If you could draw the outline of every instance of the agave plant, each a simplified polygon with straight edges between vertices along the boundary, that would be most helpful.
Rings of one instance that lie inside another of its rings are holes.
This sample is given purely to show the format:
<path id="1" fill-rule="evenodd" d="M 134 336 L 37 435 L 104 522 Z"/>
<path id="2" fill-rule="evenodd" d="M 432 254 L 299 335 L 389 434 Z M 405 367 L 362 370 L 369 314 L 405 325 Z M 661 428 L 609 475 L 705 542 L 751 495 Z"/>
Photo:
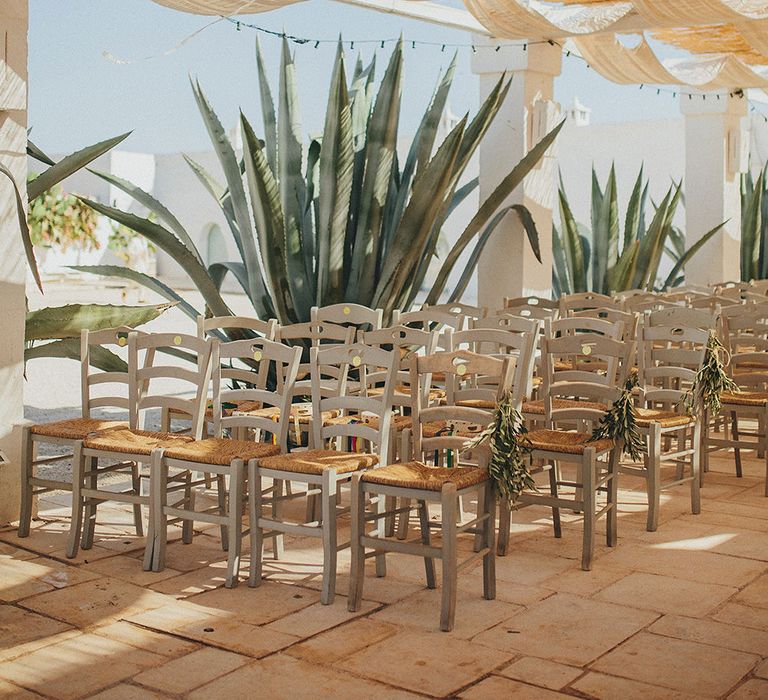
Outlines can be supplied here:
<path id="1" fill-rule="evenodd" d="M 47 307 L 27 313 L 25 328 L 25 360 L 44 357 L 62 357 L 80 360 L 79 334 L 82 329 L 97 330 L 119 326 L 135 327 L 156 318 L 172 304 L 132 306 L 93 304 L 74 304 L 57 307 Z M 125 139 L 130 134 L 126 133 L 90 146 L 55 162 L 33 143 L 28 140 L 27 155 L 50 167 L 28 181 L 27 188 L 28 203 L 38 201 L 38 207 L 44 206 L 44 195 L 66 178 L 81 169 Z M 33 244 L 20 190 L 10 170 L 0 163 L 0 172 L 10 180 L 14 190 L 19 226 L 29 267 L 41 293 L 43 289 L 35 257 Z M 106 350 L 92 354 L 91 363 L 107 372 L 125 370 L 125 363 L 117 356 Z"/>
<path id="2" fill-rule="evenodd" d="M 757 279 L 768 279 L 768 164 L 755 179 L 750 171 L 741 176 L 741 280 L 747 282 Z"/>
<path id="3" fill-rule="evenodd" d="M 633 289 L 662 289 L 682 284 L 685 264 L 724 226 L 720 223 L 686 251 L 683 233 L 673 225 L 673 220 L 682 197 L 681 183 L 673 184 L 655 209 L 650 224 L 646 227 L 646 212 L 648 200 L 648 185 L 641 167 L 626 209 L 623 237 L 621 235 L 615 169 L 612 165 L 605 187 L 601 186 L 593 167 L 592 175 L 591 228 L 587 229 L 576 223 L 561 179 L 559 190 L 561 231 L 553 224 L 553 285 L 556 295 L 590 291 L 607 294 Z M 665 251 L 674 265 L 665 280 L 659 278 L 659 268 Z"/>
<path id="4" fill-rule="evenodd" d="M 227 183 L 221 184 L 189 157 L 187 162 L 218 203 L 229 226 L 240 259 L 206 266 L 192 239 L 175 215 L 149 194 L 133 184 L 106 173 L 99 175 L 128 194 L 157 217 L 157 222 L 90 200 L 91 207 L 140 233 L 179 263 L 197 286 L 211 315 L 231 313 L 219 292 L 224 277 L 231 272 L 246 293 L 259 317 L 287 323 L 309 320 L 311 306 L 347 301 L 391 310 L 410 308 L 425 282 L 445 221 L 478 183 L 460 184 L 466 167 L 501 106 L 509 88 L 509 81 L 500 79 L 473 119 L 463 118 L 435 149 L 437 131 L 454 75 L 454 62 L 441 77 L 402 167 L 397 152 L 403 61 L 402 43 L 394 49 L 377 92 L 374 88 L 375 58 L 366 66 L 358 59 L 349 81 L 341 45 L 335 58 L 322 138 L 312 139 L 305 150 L 302 143 L 294 59 L 284 41 L 276 107 L 258 44 L 256 53 L 262 111 L 263 140 L 243 113 L 240 118 L 244 146 L 240 159 L 198 82 L 193 80 L 192 89 Z M 521 160 L 482 205 L 442 262 L 425 301 L 433 304 L 446 293 L 456 301 L 466 288 L 483 247 L 501 218 L 511 211 L 520 216 L 534 251 L 539 256 L 538 237 L 530 213 L 521 206 L 500 206 L 555 140 L 560 124 Z M 172 301 L 183 302 L 179 295 L 154 278 L 126 269 L 90 265 L 79 270 L 130 278 L 144 284 Z M 459 257 L 473 243 L 468 263 L 450 291 L 447 284 Z M 183 309 L 193 317 L 200 312 L 184 302 Z"/>

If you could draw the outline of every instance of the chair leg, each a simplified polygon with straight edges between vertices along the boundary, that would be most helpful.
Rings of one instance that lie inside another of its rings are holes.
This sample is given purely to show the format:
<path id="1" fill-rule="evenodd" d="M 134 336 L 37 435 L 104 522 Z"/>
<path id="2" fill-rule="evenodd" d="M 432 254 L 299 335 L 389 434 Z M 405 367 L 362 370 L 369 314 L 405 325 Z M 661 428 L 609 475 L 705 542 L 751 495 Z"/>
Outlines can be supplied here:
<path id="1" fill-rule="evenodd" d="M 24 426 L 22 433 L 22 447 L 21 462 L 22 466 L 21 481 L 21 493 L 20 514 L 18 532 L 18 536 L 21 538 L 29 536 L 33 507 L 33 488 L 31 483 L 34 473 L 35 446 L 32 438 L 32 434 L 29 426 Z"/>
<path id="2" fill-rule="evenodd" d="M 141 483 L 142 483 L 139 463 L 133 463 L 131 470 L 132 488 L 135 495 L 141 496 Z M 138 537 L 142 537 L 144 535 L 143 526 L 142 511 L 141 504 L 137 503 L 133 505 L 134 523 L 135 530 Z"/>
<path id="3" fill-rule="evenodd" d="M 420 500 L 417 505 L 420 524 L 422 543 L 427 546 L 431 546 L 431 536 L 429 524 L 430 522 L 428 508 L 426 501 Z M 432 589 L 436 589 L 436 579 L 434 561 L 433 557 L 424 557 L 425 572 L 427 583 L 427 588 Z"/>
<path id="4" fill-rule="evenodd" d="M 743 475 L 741 453 L 741 449 L 739 445 L 735 445 L 734 449 L 736 476 L 740 479 Z M 733 441 L 738 443 L 739 439 L 738 416 L 736 412 L 731 412 Z"/>
<path id="5" fill-rule="evenodd" d="M 377 517 L 376 521 L 375 536 L 382 539 L 386 538 L 387 518 L 387 499 L 383 494 L 379 494 L 376 498 L 374 507 Z M 382 578 L 386 576 L 386 553 L 382 551 L 376 554 L 375 559 L 375 568 L 377 577 Z"/>
<path id="6" fill-rule="evenodd" d="M 617 511 L 618 497 L 618 484 L 619 466 L 621 455 L 621 451 L 616 447 L 611 453 L 609 457 L 609 480 L 607 486 L 607 498 L 608 508 L 606 517 L 607 521 L 606 526 L 606 542 L 607 546 L 612 547 L 616 546 L 617 540 L 617 531 L 618 515 Z"/>
<path id="7" fill-rule="evenodd" d="M 385 523 L 385 537 L 392 537 L 395 535 L 396 523 L 396 514 L 392 514 L 387 516 Z M 396 510 L 397 506 L 397 499 L 390 496 L 385 497 L 386 511 L 389 512 Z"/>
<path id="8" fill-rule="evenodd" d="M 261 585 L 262 575 L 263 543 L 263 530 L 260 524 L 262 516 L 262 505 L 263 501 L 261 477 L 256 460 L 250 460 L 248 466 L 249 504 L 250 548 L 249 581 L 249 587 L 257 587 Z"/>
<path id="9" fill-rule="evenodd" d="M 502 557 L 507 555 L 510 539 L 511 517 L 511 507 L 507 499 L 501 497 L 499 507 L 499 519 L 498 532 L 497 555 Z"/>
<path id="10" fill-rule="evenodd" d="M 152 451 L 151 460 L 150 502 L 152 503 L 153 541 L 151 548 L 152 571 L 162 571 L 165 566 L 165 557 L 167 541 L 167 518 L 166 509 L 168 497 L 168 467 L 164 459 L 162 450 L 158 449 Z"/>
<path id="11" fill-rule="evenodd" d="M 584 522 L 583 529 L 582 569 L 586 571 L 591 570 L 594 549 L 596 492 L 595 484 L 597 463 L 594 448 L 587 448 L 584 453 L 584 458 L 582 463 L 581 472 L 583 515 Z"/>
<path id="12" fill-rule="evenodd" d="M 448 483 L 443 486 L 441 495 L 442 517 L 441 533 L 442 537 L 442 597 L 440 627 L 442 631 L 450 632 L 454 627 L 457 589 L 457 530 L 456 519 L 458 507 L 456 485 L 452 483 Z"/>
<path id="13" fill-rule="evenodd" d="M 701 487 L 700 476 L 700 451 L 697 444 L 700 440 L 700 433 L 701 427 L 698 421 L 694 424 L 692 439 L 691 469 L 692 473 L 691 490 L 691 506 L 693 515 L 701 513 L 701 500 L 700 491 Z"/>
<path id="14" fill-rule="evenodd" d="M 483 490 L 483 514 L 488 516 L 483 526 L 483 546 L 488 549 L 483 559 L 483 591 L 485 600 L 492 600 L 496 598 L 495 544 L 495 526 L 496 498 L 491 481 L 488 479 Z"/>
<path id="15" fill-rule="evenodd" d="M 82 443 L 78 442 L 74 444 L 72 463 L 72 496 L 70 529 L 66 554 L 67 558 L 73 558 L 77 555 L 83 519 L 83 502 L 81 492 L 83 486 L 84 458 L 82 454 Z"/>
<path id="16" fill-rule="evenodd" d="M 400 540 L 405 540 L 408 536 L 411 502 L 411 498 L 401 498 L 401 508 L 405 509 L 400 515 L 397 531 L 397 538 Z"/>
<path id="17" fill-rule="evenodd" d="M 243 489 L 244 475 L 244 464 L 242 460 L 236 458 L 230 466 L 230 478 L 228 522 L 228 539 L 229 537 L 227 576 L 225 586 L 230 589 L 238 584 L 242 538 Z"/>
<path id="18" fill-rule="evenodd" d="M 227 495 L 226 480 L 224 475 L 217 475 L 216 480 L 217 497 L 218 501 L 219 513 L 222 516 L 226 517 L 227 511 Z M 222 524 L 220 527 L 221 539 L 222 547 L 223 551 L 227 551 L 229 542 L 227 528 L 227 526 Z"/>
<path id="19" fill-rule="evenodd" d="M 321 490 L 322 526 L 322 538 L 324 554 L 323 565 L 323 576 L 320 602 L 325 605 L 329 605 L 333 603 L 335 596 L 337 561 L 337 533 L 336 510 L 336 500 L 337 482 L 335 469 L 328 469 L 323 472 Z"/>
<path id="20" fill-rule="evenodd" d="M 194 512 L 195 497 L 195 493 L 192 488 L 193 472 L 188 471 L 185 476 L 185 483 L 184 494 L 182 502 L 184 508 L 190 512 Z M 194 536 L 194 520 L 191 518 L 182 520 L 182 544 L 191 544 Z"/>
<path id="21" fill-rule="evenodd" d="M 361 605 L 364 581 L 365 557 L 365 549 L 361 544 L 361 539 L 365 534 L 365 493 L 360 482 L 360 475 L 356 474 L 352 479 L 351 494 L 351 554 L 350 577 L 347 608 L 351 613 L 359 610 Z"/>
<path id="22" fill-rule="evenodd" d="M 554 463 L 549 470 L 550 494 L 553 498 L 559 498 L 557 470 Z M 552 506 L 552 512 L 554 536 L 556 538 L 562 538 L 562 531 L 560 513 L 560 508 L 557 506 Z"/>
<path id="23" fill-rule="evenodd" d="M 660 505 L 661 479 L 661 431 L 658 423 L 650 422 L 647 462 L 648 466 L 647 471 L 648 508 L 647 523 L 647 531 L 657 531 Z"/>
<path id="24" fill-rule="evenodd" d="M 280 499 L 285 492 L 290 494 L 290 482 L 274 479 L 273 482 L 272 499 L 272 518 L 277 521 L 281 521 L 283 503 Z M 284 535 L 280 533 L 273 536 L 273 558 L 278 561 L 284 554 Z"/>
<path id="25" fill-rule="evenodd" d="M 765 434 L 767 424 L 765 414 L 758 416 L 758 434 Z M 757 459 L 762 459 L 766 458 L 766 450 L 764 445 L 758 448 L 757 455 Z"/>
<path id="26" fill-rule="evenodd" d="M 92 548 L 94 541 L 97 516 L 98 500 L 94 498 L 89 498 L 84 501 L 85 511 L 81 544 L 81 549 L 88 550 Z M 98 458 L 93 457 L 89 461 L 88 487 L 92 489 L 98 489 Z"/>

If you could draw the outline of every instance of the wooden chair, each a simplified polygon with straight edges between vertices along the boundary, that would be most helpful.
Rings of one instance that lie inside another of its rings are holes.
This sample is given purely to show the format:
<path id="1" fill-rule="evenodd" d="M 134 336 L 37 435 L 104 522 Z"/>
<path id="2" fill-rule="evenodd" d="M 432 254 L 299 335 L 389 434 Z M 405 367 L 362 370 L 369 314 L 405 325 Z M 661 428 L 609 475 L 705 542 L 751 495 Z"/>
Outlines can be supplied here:
<path id="1" fill-rule="evenodd" d="M 287 452 L 287 447 L 292 391 L 301 357 L 301 350 L 263 339 L 249 339 L 214 344 L 212 358 L 213 369 L 214 437 L 153 450 L 150 497 L 154 533 L 152 567 L 154 571 L 164 570 L 167 538 L 167 524 L 169 516 L 188 522 L 200 521 L 219 524 L 222 529 L 222 539 L 227 541 L 228 558 L 226 588 L 237 585 L 243 531 L 242 525 L 245 479 L 245 465 L 267 457 Z M 194 502 L 187 508 L 168 504 L 168 487 L 170 470 L 192 471 L 215 475 L 218 481 L 229 478 L 229 497 L 217 506 L 203 511 L 194 509 Z M 255 375 L 247 370 L 240 370 L 237 380 L 244 388 L 226 389 L 223 383 L 227 378 L 221 366 L 248 359 L 259 363 L 259 372 Z M 253 404 L 278 409 L 277 421 L 271 417 L 239 412 L 228 413 L 223 410 L 226 403 L 238 405 Z M 273 436 L 274 440 L 268 443 L 225 438 L 225 431 L 246 431 L 253 430 Z M 284 485 L 278 479 L 267 491 L 272 497 L 274 514 L 279 517 Z M 263 379 L 271 368 L 277 380 L 277 390 L 268 390 Z M 277 559 L 283 545 L 279 536 L 275 536 L 274 552 Z M 258 487 L 254 484 L 251 488 L 252 492 Z"/>
<path id="2" fill-rule="evenodd" d="M 278 322 L 274 319 L 264 321 L 257 318 L 236 316 L 205 317 L 201 315 L 196 319 L 197 335 L 200 339 L 215 338 L 223 342 L 231 340 L 262 337 L 268 340 L 274 340 L 278 329 Z M 191 416 L 167 409 L 163 409 L 161 413 L 161 422 L 160 429 L 164 432 L 171 432 L 173 420 L 191 421 Z M 212 406 L 207 406 L 206 411 L 206 423 L 203 434 L 207 434 L 207 423 L 213 419 Z"/>
<path id="3" fill-rule="evenodd" d="M 407 312 L 402 312 L 396 309 L 392 313 L 392 326 L 403 325 L 415 328 L 419 328 L 426 331 L 444 328 L 450 328 L 454 330 L 462 330 L 465 326 L 465 316 L 461 313 L 456 313 L 436 307 L 426 306 L 419 310 Z"/>
<path id="4" fill-rule="evenodd" d="M 582 569 L 590 570 L 592 566 L 596 520 L 603 516 L 607 518 L 607 544 L 614 547 L 617 536 L 617 515 L 616 511 L 619 459 L 622 445 L 606 439 L 592 441 L 592 432 L 619 394 L 616 384 L 595 382 L 596 374 L 589 373 L 585 380 L 571 379 L 553 381 L 551 377 L 547 379 L 548 387 L 545 400 L 547 428 L 532 430 L 525 435 L 530 449 L 531 464 L 548 464 L 551 474 L 550 494 L 546 495 L 537 491 L 524 491 L 519 498 L 520 506 L 541 505 L 556 509 L 567 508 L 583 513 Z M 589 346 L 596 356 L 610 358 L 629 356 L 633 345 L 609 337 L 599 336 L 589 340 Z M 557 338 L 547 337 L 544 341 L 544 352 L 548 357 L 579 352 L 585 342 L 581 336 L 562 336 Z M 562 475 L 564 465 L 571 465 L 575 471 L 574 480 L 566 480 Z M 606 504 L 598 509 L 599 493 L 606 493 Z M 573 498 L 561 491 L 562 487 L 573 487 Z M 555 537 L 561 536 L 559 524 L 555 519 Z"/>
<path id="5" fill-rule="evenodd" d="M 585 292 L 561 296 L 559 304 L 560 308 L 559 314 L 560 318 L 566 318 L 570 316 L 575 312 L 599 308 L 612 308 L 621 309 L 621 303 L 616 301 L 611 297 L 606 295 L 593 292 Z"/>
<path id="6" fill-rule="evenodd" d="M 709 423 L 704 428 L 704 453 L 708 456 L 711 452 L 725 448 L 734 450 L 736 477 L 742 477 L 741 450 L 755 450 L 759 458 L 767 459 L 768 453 L 768 438 L 765 433 L 768 422 L 768 304 L 748 304 L 743 312 L 736 314 L 727 314 L 731 307 L 725 309 L 722 317 L 723 335 L 730 358 L 727 372 L 742 392 L 725 392 L 721 393 L 722 413 L 726 418 L 724 438 L 714 438 Z M 745 429 L 741 420 L 755 420 L 756 430 Z M 768 460 L 766 460 L 766 483 L 765 492 L 768 497 Z"/>
<path id="7" fill-rule="evenodd" d="M 142 495 L 141 480 L 127 491 L 118 493 L 99 487 L 99 477 L 129 463 L 140 465 L 152 463 L 152 453 L 155 448 L 190 442 L 202 436 L 206 401 L 211 374 L 212 340 L 203 340 L 194 336 L 167 334 L 140 334 L 132 332 L 128 334 L 129 414 L 128 426 L 111 427 L 88 435 L 74 446 L 73 467 L 73 515 L 70 528 L 67 557 L 76 557 L 82 529 L 82 548 L 88 550 L 92 547 L 98 504 L 113 501 L 133 504 L 135 511 L 140 511 L 141 506 L 149 506 L 150 496 Z M 139 415 L 147 410 L 156 408 L 182 411 L 192 417 L 192 432 L 188 435 L 139 430 Z M 193 356 L 197 362 L 194 368 L 158 364 L 158 354 L 165 348 L 180 350 Z M 181 501 L 190 502 L 193 496 L 191 474 L 187 471 L 170 478 L 169 492 L 175 493 L 182 491 Z M 154 534 L 150 517 L 144 563 L 145 570 L 151 569 Z M 192 533 L 191 523 L 185 523 L 184 542 L 191 542 Z M 149 358 L 142 367 L 138 360 L 142 352 Z M 181 398 L 181 392 L 193 392 L 192 398 Z M 110 460 L 109 466 L 99 466 L 99 460 Z M 156 389 L 157 381 L 163 381 L 162 389 Z M 171 395 L 170 387 L 179 392 Z"/>
<path id="8" fill-rule="evenodd" d="M 426 460 L 433 458 L 434 452 L 451 453 L 463 448 L 468 435 L 476 435 L 478 431 L 461 429 L 451 432 L 435 428 L 436 426 L 461 423 L 484 428 L 493 419 L 493 412 L 486 409 L 454 406 L 422 406 L 423 391 L 430 386 L 432 373 L 444 373 L 451 387 L 454 379 L 475 376 L 499 376 L 498 399 L 510 388 L 515 358 L 499 359 L 462 351 L 439 353 L 423 357 L 414 356 L 411 361 L 411 386 L 418 387 L 413 393 L 412 419 L 413 431 L 413 455 L 418 461 L 390 465 L 355 475 L 352 487 L 352 558 L 348 608 L 353 612 L 360 608 L 363 592 L 365 559 L 376 556 L 376 576 L 384 576 L 386 572 L 385 553 L 395 552 L 423 557 L 428 588 L 436 588 L 434 558 L 442 559 L 442 597 L 440 629 L 448 632 L 454 627 L 458 571 L 479 558 L 483 560 L 483 580 L 484 598 L 495 599 L 495 494 L 485 466 L 454 467 L 428 466 Z M 405 502 L 417 501 L 421 530 L 420 539 L 407 542 L 384 537 L 383 521 L 392 514 L 381 507 L 385 498 Z M 471 533 L 478 539 L 479 548 L 465 562 L 458 563 L 457 536 L 462 533 Z M 467 522 L 457 523 L 460 498 L 476 496 L 478 504 L 477 515 Z M 440 504 L 441 523 L 432 523 L 427 503 Z M 441 532 L 441 547 L 432 546 L 430 529 L 437 525 Z M 368 498 L 375 506 L 375 510 L 367 515 L 365 505 Z M 477 449 L 478 458 L 483 460 L 488 450 Z M 367 522 L 374 522 L 374 531 L 368 532 Z"/>
<path id="9" fill-rule="evenodd" d="M 421 310 L 432 309 L 430 310 L 444 312 L 463 317 L 465 322 L 480 319 L 486 316 L 488 312 L 487 308 L 474 305 L 465 304 L 460 302 L 448 302 L 448 303 L 429 305 L 422 305 Z"/>
<path id="10" fill-rule="evenodd" d="M 310 318 L 313 323 L 331 323 L 344 326 L 354 326 L 357 332 L 377 330 L 383 326 L 383 310 L 370 308 L 362 305 L 351 303 L 340 303 L 321 307 L 311 307 Z"/>
<path id="11" fill-rule="evenodd" d="M 547 320 L 553 320 L 557 318 L 559 314 L 559 302 L 535 296 L 513 298 L 505 297 L 503 309 L 492 315 L 508 313 L 525 318 L 537 319 L 542 321 Z"/>
<path id="12" fill-rule="evenodd" d="M 81 390 L 81 417 L 40 424 L 24 425 L 22 431 L 21 499 L 18 537 L 25 537 L 29 535 L 33 509 L 33 499 L 42 494 L 54 491 L 72 491 L 72 482 L 40 478 L 36 473 L 36 467 L 72 458 L 75 444 L 83 439 L 90 433 L 107 428 L 127 425 L 127 422 L 96 418 L 92 413 L 97 409 L 116 409 L 127 411 L 129 407 L 128 394 L 129 371 L 121 369 L 122 360 L 117 357 L 109 357 L 118 367 L 109 371 L 97 371 L 91 364 L 91 360 L 97 363 L 99 354 L 109 355 L 110 349 L 126 347 L 128 335 L 133 329 L 126 326 L 94 332 L 83 330 L 80 336 Z M 66 453 L 44 457 L 37 457 L 37 446 L 44 443 L 68 448 Z M 132 464 L 125 466 L 136 489 L 139 480 L 138 465 Z M 140 508 L 134 510 L 134 524 L 139 537 L 144 533 Z M 113 396 L 103 395 L 105 391 L 116 392 Z"/>
<path id="13" fill-rule="evenodd" d="M 653 313 L 640 331 L 638 354 L 639 358 L 639 406 L 636 410 L 638 430 L 645 440 L 647 450 L 642 466 L 632 463 L 622 463 L 620 472 L 645 478 L 649 505 L 646 530 L 655 531 L 658 526 L 661 491 L 666 488 L 690 482 L 692 513 L 700 513 L 701 406 L 695 404 L 690 415 L 681 405 L 704 360 L 709 335 L 707 331 L 691 326 L 664 326 L 652 320 L 656 314 L 666 314 L 669 310 Z M 676 464 L 676 475 L 674 481 L 662 483 L 661 465 L 665 460 Z M 685 466 L 690 467 L 690 475 L 685 475 Z"/>
<path id="14" fill-rule="evenodd" d="M 390 452 L 389 440 L 393 390 L 399 354 L 360 344 L 324 348 L 313 348 L 311 352 L 312 391 L 313 416 L 320 416 L 324 411 L 333 410 L 343 413 L 338 421 L 312 420 L 314 449 L 249 462 L 248 469 L 250 489 L 251 555 L 249 585 L 257 587 L 261 583 L 263 538 L 274 533 L 283 533 L 320 538 L 323 544 L 323 573 L 321 604 L 331 604 L 335 596 L 337 553 L 340 547 L 337 542 L 337 515 L 349 510 L 339 506 L 337 496 L 343 484 L 347 483 L 357 474 L 388 460 Z M 308 497 L 319 493 L 321 501 L 321 518 L 303 523 L 287 522 L 274 512 L 271 518 L 264 516 L 261 486 L 264 477 L 276 480 L 306 483 Z M 383 366 L 387 373 L 382 394 L 374 397 L 347 394 L 344 387 L 349 370 L 355 369 L 361 376 L 363 383 L 366 370 L 379 371 Z M 334 364 L 338 369 L 340 386 L 335 395 L 326 397 L 321 390 L 322 368 Z M 366 441 L 369 451 L 365 452 L 325 449 L 326 441 L 355 438 L 357 449 Z M 364 413 L 377 416 L 379 429 L 375 430 L 361 418 Z"/>
<path id="15" fill-rule="evenodd" d="M 605 320 L 614 323 L 620 322 L 623 327 L 623 339 L 632 341 L 636 340 L 636 334 L 639 318 L 637 313 L 622 310 L 614 308 L 599 307 L 580 311 L 573 312 L 570 317 L 573 318 L 593 318 Z"/>

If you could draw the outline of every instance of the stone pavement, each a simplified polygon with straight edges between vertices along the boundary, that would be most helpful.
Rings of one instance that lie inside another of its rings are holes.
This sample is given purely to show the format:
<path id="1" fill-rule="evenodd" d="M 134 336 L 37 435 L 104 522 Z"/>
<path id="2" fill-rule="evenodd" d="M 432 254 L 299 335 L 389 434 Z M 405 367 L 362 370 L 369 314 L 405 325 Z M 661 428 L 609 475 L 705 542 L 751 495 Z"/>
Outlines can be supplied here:
<path id="1" fill-rule="evenodd" d="M 516 515 L 510 555 L 497 560 L 498 594 L 496 601 L 482 600 L 481 572 L 473 568 L 460 573 L 456 626 L 452 634 L 438 631 L 440 592 L 425 589 L 421 559 L 388 554 L 388 577 L 379 580 L 369 570 L 360 613 L 346 611 L 348 550 L 341 553 L 337 601 L 331 606 L 319 605 L 321 551 L 318 540 L 287 538 L 285 559 L 266 559 L 264 584 L 252 590 L 243 581 L 235 590 L 224 590 L 225 560 L 215 529 L 200 529 L 189 546 L 176 539 L 168 547 L 167 568 L 158 574 L 141 571 L 142 540 L 131 533 L 129 510 L 102 505 L 95 546 L 71 561 L 64 557 L 69 512 L 67 495 L 58 493 L 43 502 L 31 537 L 19 540 L 14 530 L 0 531 L 0 698 L 76 699 L 181 698 L 204 700 L 243 698 L 389 698 L 430 697 L 554 699 L 560 697 L 605 698 L 768 698 L 768 500 L 763 495 L 763 462 L 745 459 L 745 477 L 735 478 L 731 456 L 714 459 L 703 490 L 703 514 L 691 516 L 687 487 L 677 487 L 663 494 L 660 528 L 654 533 L 645 532 L 645 498 L 636 480 L 621 479 L 618 547 L 609 550 L 599 539 L 592 572 L 580 571 L 581 530 L 579 516 L 564 512 L 564 538 L 555 541 L 546 509 L 527 508 Z"/>

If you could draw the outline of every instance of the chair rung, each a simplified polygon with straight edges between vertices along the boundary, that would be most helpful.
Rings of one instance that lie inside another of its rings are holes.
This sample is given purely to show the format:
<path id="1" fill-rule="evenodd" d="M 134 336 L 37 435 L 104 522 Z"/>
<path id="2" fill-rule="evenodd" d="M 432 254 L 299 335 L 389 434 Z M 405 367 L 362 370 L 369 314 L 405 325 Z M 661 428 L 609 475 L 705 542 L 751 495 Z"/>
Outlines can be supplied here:
<path id="1" fill-rule="evenodd" d="M 55 480 L 43 479 L 36 477 L 29 479 L 30 486 L 37 486 L 45 488 L 46 491 L 59 490 L 63 490 L 72 491 L 72 485 L 68 482 L 60 482 Z"/>
<path id="2" fill-rule="evenodd" d="M 475 526 L 488 520 L 490 515 L 486 513 L 473 519 L 468 521 L 457 526 L 457 533 L 463 533 L 469 528 L 475 527 Z"/>
<path id="3" fill-rule="evenodd" d="M 489 553 L 490 549 L 487 547 L 485 547 L 474 553 L 469 557 L 465 560 L 457 564 L 457 572 L 459 572 L 478 559 L 485 557 Z"/>
<path id="4" fill-rule="evenodd" d="M 72 459 L 73 455 L 72 453 L 66 453 L 68 454 L 57 455 L 40 458 L 36 459 L 32 462 L 33 466 L 43 465 L 68 459 Z"/>
<path id="5" fill-rule="evenodd" d="M 215 515 L 206 511 L 194 511 L 168 506 L 163 507 L 164 514 L 184 520 L 193 520 L 202 522 L 206 522 L 214 524 L 226 524 L 230 521 L 227 516 Z"/>
<path id="6" fill-rule="evenodd" d="M 407 541 L 400 541 L 388 539 L 382 539 L 363 535 L 360 539 L 360 544 L 364 547 L 382 551 L 390 551 L 433 558 L 442 558 L 442 549 L 424 544 L 419 540 Z"/>
<path id="7" fill-rule="evenodd" d="M 261 528 L 269 527 L 278 532 L 289 534 L 319 537 L 321 530 L 321 526 L 319 522 L 315 521 L 311 523 L 302 524 L 282 522 L 264 518 L 260 518 L 258 523 Z"/>

